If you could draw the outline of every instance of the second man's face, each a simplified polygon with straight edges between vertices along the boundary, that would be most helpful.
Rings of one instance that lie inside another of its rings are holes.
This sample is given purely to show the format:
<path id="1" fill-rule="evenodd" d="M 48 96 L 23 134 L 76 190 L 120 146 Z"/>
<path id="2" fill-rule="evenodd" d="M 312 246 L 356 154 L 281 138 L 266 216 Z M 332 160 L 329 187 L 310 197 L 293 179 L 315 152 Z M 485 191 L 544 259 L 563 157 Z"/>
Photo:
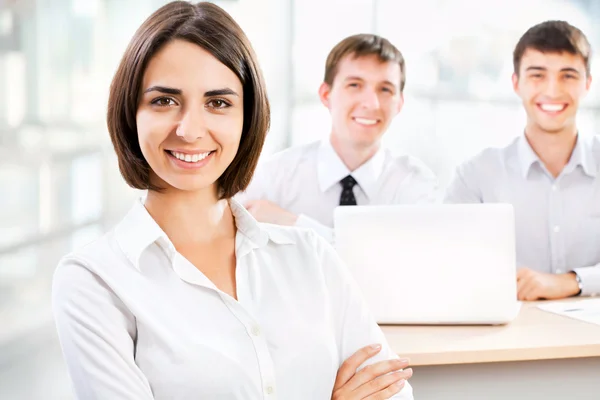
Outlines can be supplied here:
<path id="1" fill-rule="evenodd" d="M 529 48 L 524 54 L 521 60 L 519 75 L 513 75 L 513 84 L 515 91 L 521 98 L 528 117 L 528 127 L 547 133 L 560 133 L 566 130 L 575 129 L 575 119 L 579 104 L 589 89 L 591 78 L 587 75 L 584 61 L 581 56 L 567 53 L 544 53 Z"/>
<path id="2" fill-rule="evenodd" d="M 400 91 L 401 72 L 399 64 L 395 62 L 382 62 L 375 56 L 368 56 L 356 58 L 352 55 L 344 57 L 338 65 L 336 74 L 332 87 L 324 82 L 320 89 L 320 96 L 323 103 L 329 110 L 332 118 L 333 132 L 337 140 L 345 142 L 353 147 L 370 147 L 377 143 L 403 105 L 403 97 Z"/>

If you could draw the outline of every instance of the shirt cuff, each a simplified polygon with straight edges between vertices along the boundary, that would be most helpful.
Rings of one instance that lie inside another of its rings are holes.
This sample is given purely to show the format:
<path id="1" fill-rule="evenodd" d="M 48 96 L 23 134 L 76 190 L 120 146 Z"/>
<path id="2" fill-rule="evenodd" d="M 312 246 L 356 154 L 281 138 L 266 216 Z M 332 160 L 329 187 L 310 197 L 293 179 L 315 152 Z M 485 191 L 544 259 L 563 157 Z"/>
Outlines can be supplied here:
<path id="1" fill-rule="evenodd" d="M 599 265 L 587 267 L 577 268 L 573 270 L 579 277 L 581 280 L 582 285 L 582 289 L 581 296 L 594 296 L 600 294 L 600 263 Z"/>
<path id="2" fill-rule="evenodd" d="M 319 235 L 325 239 L 331 244 L 333 243 L 333 229 L 328 227 L 309 217 L 304 214 L 299 214 L 294 226 L 312 229 Z"/>

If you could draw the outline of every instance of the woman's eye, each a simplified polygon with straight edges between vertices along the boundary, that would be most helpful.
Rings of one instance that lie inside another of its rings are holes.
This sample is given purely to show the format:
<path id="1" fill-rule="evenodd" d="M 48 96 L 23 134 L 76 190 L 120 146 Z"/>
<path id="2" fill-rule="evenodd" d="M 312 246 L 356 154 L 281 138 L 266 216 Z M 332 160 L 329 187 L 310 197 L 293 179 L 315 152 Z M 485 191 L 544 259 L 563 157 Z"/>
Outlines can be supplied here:
<path id="1" fill-rule="evenodd" d="M 162 98 L 158 98 L 152 101 L 152 104 L 164 107 L 173 106 L 171 105 L 176 105 L 175 101 L 173 99 L 165 97 L 160 97 Z"/>
<path id="2" fill-rule="evenodd" d="M 230 106 L 228 103 L 223 100 L 219 99 L 214 99 L 209 102 L 209 106 L 212 108 L 217 109 L 222 109 L 226 108 Z"/>

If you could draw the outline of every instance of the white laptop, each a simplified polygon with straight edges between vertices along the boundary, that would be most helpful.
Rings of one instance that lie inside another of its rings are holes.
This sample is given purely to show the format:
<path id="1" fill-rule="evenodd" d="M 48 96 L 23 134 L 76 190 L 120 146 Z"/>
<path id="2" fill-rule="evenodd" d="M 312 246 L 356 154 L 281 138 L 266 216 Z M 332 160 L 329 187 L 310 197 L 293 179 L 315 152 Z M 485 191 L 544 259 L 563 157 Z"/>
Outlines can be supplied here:
<path id="1" fill-rule="evenodd" d="M 515 319 L 520 307 L 516 291 L 516 260 L 514 210 L 510 204 L 437 204 L 431 205 L 359 206 L 337 207 L 334 214 L 335 248 L 352 273 L 378 323 L 385 324 L 503 324 Z"/>

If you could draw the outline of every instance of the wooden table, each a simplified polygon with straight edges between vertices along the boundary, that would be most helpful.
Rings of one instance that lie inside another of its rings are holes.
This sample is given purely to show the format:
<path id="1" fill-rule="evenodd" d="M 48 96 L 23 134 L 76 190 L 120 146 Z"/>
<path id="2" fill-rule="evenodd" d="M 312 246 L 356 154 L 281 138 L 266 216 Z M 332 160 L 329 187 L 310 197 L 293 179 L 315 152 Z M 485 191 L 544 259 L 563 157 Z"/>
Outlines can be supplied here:
<path id="1" fill-rule="evenodd" d="M 381 326 L 393 350 L 402 357 L 409 357 L 415 373 L 411 381 L 414 387 L 416 400 L 444 399 L 488 399 L 566 399 L 570 400 L 589 399 L 600 400 L 600 326 L 545 312 L 537 308 L 538 302 L 524 303 L 517 319 L 505 326 Z"/>

